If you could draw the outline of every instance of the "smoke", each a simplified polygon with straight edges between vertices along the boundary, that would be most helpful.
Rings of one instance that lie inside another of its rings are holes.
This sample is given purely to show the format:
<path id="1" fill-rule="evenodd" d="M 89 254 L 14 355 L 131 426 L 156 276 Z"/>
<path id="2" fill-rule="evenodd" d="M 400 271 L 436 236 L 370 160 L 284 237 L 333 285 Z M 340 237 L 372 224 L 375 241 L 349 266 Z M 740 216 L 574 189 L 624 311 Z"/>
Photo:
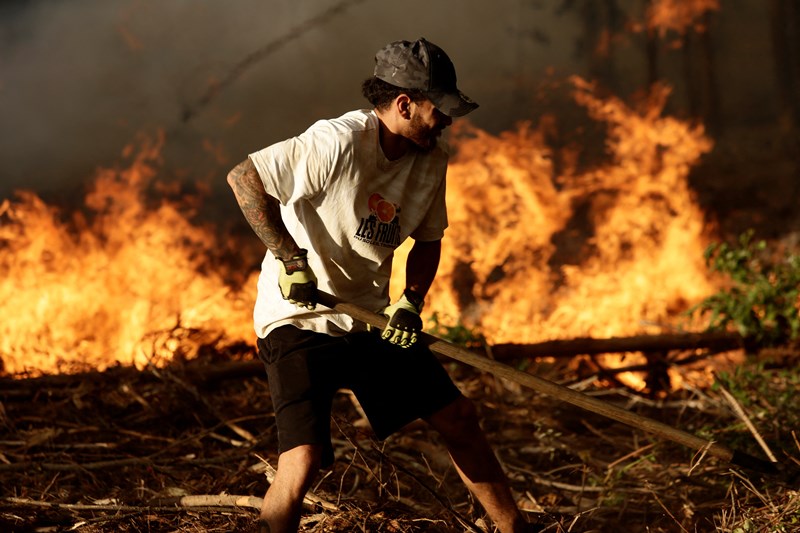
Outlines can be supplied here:
<path id="1" fill-rule="evenodd" d="M 165 172 L 222 188 L 226 172 L 253 151 L 302 131 L 317 119 L 331 117 L 367 104 L 358 93 L 361 81 L 372 73 L 374 52 L 391 40 L 425 37 L 443 47 L 455 61 L 461 89 L 482 106 L 468 117 L 473 124 L 492 133 L 513 129 L 518 121 L 536 118 L 545 111 L 564 116 L 559 100 L 542 105 L 538 91 L 546 81 L 574 75 L 598 75 L 590 29 L 598 30 L 596 3 L 589 0 L 549 2 L 541 0 L 411 0 L 393 4 L 379 0 L 237 0 L 232 2 L 128 0 L 5 0 L 0 6 L 0 200 L 19 188 L 33 190 L 49 199 L 75 190 L 92 178 L 95 168 L 116 164 L 124 147 L 140 135 L 165 131 Z M 765 102 L 775 100 L 768 63 L 755 51 L 769 50 L 770 42 L 763 25 L 746 24 L 723 2 L 716 46 L 720 85 L 725 87 L 722 114 L 740 121 L 748 109 L 763 110 Z M 645 48 L 640 36 L 619 21 L 610 26 L 620 33 L 606 36 L 614 47 L 608 70 L 620 78 L 613 85 L 620 96 L 645 86 Z M 668 84 L 676 85 L 673 110 L 681 111 L 682 52 L 664 48 L 661 58 Z M 746 41 L 753 60 L 741 66 L 742 53 L 722 45 Z M 748 16 L 766 13 L 766 7 L 751 7 Z M 626 17 L 638 17 L 637 9 L 623 8 Z"/>
<path id="2" fill-rule="evenodd" d="M 445 48 L 455 61 L 463 91 L 484 105 L 471 117 L 479 126 L 501 129 L 526 116 L 518 107 L 520 75 L 539 76 L 551 63 L 568 61 L 576 30 L 550 7 L 507 0 L 500 3 L 416 0 L 393 6 L 376 0 L 318 0 L 300 3 L 290 0 L 215 2 L 172 0 L 168 2 L 84 0 L 16 0 L 0 5 L 0 158 L 2 165 L 0 199 L 21 188 L 56 194 L 91 177 L 94 168 L 115 163 L 123 147 L 139 133 L 163 129 L 168 134 L 165 155 L 169 166 L 184 175 L 218 181 L 249 152 L 299 132 L 319 118 L 332 117 L 365 104 L 359 93 L 360 82 L 371 73 L 374 52 L 388 41 L 423 36 Z M 265 51 L 216 92 L 208 103 L 201 100 L 245 60 L 259 50 Z M 519 36 L 550 23 L 551 38 L 544 43 Z"/>

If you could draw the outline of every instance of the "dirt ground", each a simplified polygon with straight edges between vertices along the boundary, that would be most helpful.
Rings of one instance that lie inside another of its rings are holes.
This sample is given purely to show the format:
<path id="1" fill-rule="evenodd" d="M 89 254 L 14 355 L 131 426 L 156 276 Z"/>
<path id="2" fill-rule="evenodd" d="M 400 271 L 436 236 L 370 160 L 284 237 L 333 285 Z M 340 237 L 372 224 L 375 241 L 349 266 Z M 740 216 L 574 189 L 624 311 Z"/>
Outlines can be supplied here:
<path id="1" fill-rule="evenodd" d="M 268 387 L 259 363 L 250 360 L 244 346 L 232 350 L 206 349 L 199 359 L 141 371 L 119 367 L 107 371 L 0 381 L 0 478 L 0 528 L 6 531 L 250 531 L 268 481 L 264 472 L 276 464 L 276 434 Z M 530 518 L 548 525 L 546 531 L 729 531 L 748 520 L 763 527 L 800 519 L 800 499 L 797 489 L 754 471 L 742 471 L 676 444 L 650 438 L 647 434 L 452 362 L 445 363 L 459 386 L 477 404 L 483 425 L 512 483 L 515 497 Z M 374 439 L 351 396 L 343 391 L 337 398 L 332 430 L 337 462 L 322 473 L 304 513 L 301 531 L 422 532 L 493 531 L 481 509 L 465 490 L 436 436 L 422 425 L 410 427 L 381 443 Z M 763 458 L 763 454 L 744 429 L 731 430 L 736 418 L 717 393 L 686 388 L 659 401 L 608 385 L 588 363 L 574 367 L 529 363 L 526 369 L 686 431 L 743 447 L 744 452 Z M 800 457 L 800 446 L 788 455 Z"/>

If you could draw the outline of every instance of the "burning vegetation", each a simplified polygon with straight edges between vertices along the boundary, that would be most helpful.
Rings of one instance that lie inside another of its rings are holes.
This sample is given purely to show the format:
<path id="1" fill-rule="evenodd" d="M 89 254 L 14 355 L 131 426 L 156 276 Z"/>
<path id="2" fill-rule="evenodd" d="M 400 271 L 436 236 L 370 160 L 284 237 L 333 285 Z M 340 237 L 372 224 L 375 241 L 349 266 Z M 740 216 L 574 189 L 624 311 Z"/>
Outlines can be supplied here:
<path id="1" fill-rule="evenodd" d="M 457 131 L 456 156 L 449 171 L 450 226 L 439 274 L 429 297 L 428 314 L 448 323 L 460 322 L 481 334 L 490 344 L 508 342 L 524 343 L 584 336 L 605 337 L 657 332 L 676 327 L 681 312 L 713 291 L 702 257 L 710 235 L 688 184 L 688 172 L 713 145 L 700 127 L 662 115 L 669 90 L 658 86 L 637 110 L 614 98 L 597 98 L 590 83 L 575 78 L 574 97 L 592 119 L 606 127 L 606 161 L 582 170 L 578 148 L 568 147 L 558 151 L 547 144 L 556 117 L 546 117 L 536 129 L 529 124 L 496 138 L 463 122 Z M 237 263 L 225 263 L 225 252 L 239 246 L 210 227 L 192 221 L 202 207 L 200 198 L 158 178 L 163 133 L 127 146 L 122 154 L 127 166 L 99 170 L 81 208 L 69 213 L 50 206 L 29 191 L 3 204 L 2 311 L 6 317 L 2 339 L 3 368 L 7 374 L 34 374 L 104 368 L 114 365 L 158 366 L 176 356 L 192 358 L 203 343 L 234 344 L 252 342 L 251 319 L 255 274 L 243 281 Z M 403 276 L 404 253 L 399 252 L 395 268 L 398 281 Z"/>
<path id="2" fill-rule="evenodd" d="M 3 320 L 0 347 L 3 371 L 14 376 L 93 369 L 103 370 L 113 365 L 158 366 L 176 356 L 193 358 L 198 345 L 212 341 L 233 343 L 251 340 L 252 285 L 232 289 L 220 264 L 221 248 L 216 231 L 192 222 L 195 211 L 201 207 L 195 198 L 158 177 L 164 137 L 160 134 L 142 138 L 123 150 L 124 167 L 99 170 L 84 200 L 83 208 L 68 212 L 47 204 L 31 192 L 21 191 L 16 201 L 6 200 L 0 207 L 0 240 L 2 244 L 0 294 Z"/>
<path id="3" fill-rule="evenodd" d="M 241 264 L 257 264 L 258 249 L 248 258 L 250 234 L 224 233 L 196 221 L 203 195 L 159 177 L 163 135 L 143 137 L 123 151 L 124 166 L 99 170 L 79 210 L 55 208 L 28 191 L 2 204 L 2 360 L 5 373 L 2 422 L 8 433 L 0 457 L 5 486 L 2 519 L 10 528 L 70 524 L 84 531 L 196 528 L 227 530 L 249 528 L 275 457 L 275 432 L 263 369 L 252 357 L 251 313 L 256 272 L 242 272 Z M 663 115 L 668 89 L 658 86 L 637 107 L 597 95 L 592 84 L 572 79 L 573 100 L 604 130 L 604 160 L 587 165 L 578 145 L 552 142 L 559 135 L 553 115 L 496 137 L 462 122 L 453 136 L 457 153 L 449 173 L 450 227 L 439 276 L 430 296 L 429 318 L 467 330 L 489 350 L 500 343 L 661 333 L 687 325 L 683 312 L 719 288 L 704 265 L 703 250 L 714 235 L 688 184 L 689 172 L 714 145 L 701 127 Z M 798 517 L 798 493 L 776 489 L 768 500 L 748 479 L 706 458 L 627 430 L 590 413 L 580 413 L 468 367 L 449 366 L 466 395 L 480 399 L 482 416 L 524 509 L 550 522 L 552 532 L 636 522 L 656 531 L 753 523 L 779 524 Z M 383 443 L 374 442 L 349 394 L 338 397 L 334 425 L 338 461 L 310 497 L 303 528 L 308 531 L 347 531 L 361 523 L 371 531 L 445 531 L 480 528 L 481 513 L 459 486 L 449 464 L 423 428 L 413 428 Z M 667 364 L 671 394 L 656 402 L 646 396 L 653 353 L 572 357 L 566 366 L 552 357 L 524 358 L 528 372 L 623 398 L 639 413 L 723 440 L 745 413 L 740 405 L 752 397 L 731 377 L 722 392 L 713 393 L 707 385 L 742 357 L 739 350 L 709 360 L 714 351 L 687 348 L 678 353 L 694 365 Z M 780 441 L 796 383 L 775 378 L 764 383 L 768 391 L 785 390 L 787 404 L 767 404 L 778 416 L 767 432 Z M 643 373 L 615 369 L 636 364 Z M 728 425 L 713 429 L 721 416 Z"/>
<path id="4" fill-rule="evenodd" d="M 3 480 L 0 527 L 13 531 L 245 530 L 250 527 L 276 459 L 276 431 L 263 367 L 253 356 L 252 311 L 260 249 L 249 229 L 203 223 L 204 186 L 171 181 L 162 168 L 163 133 L 144 135 L 123 150 L 119 167 L 99 169 L 78 208 L 49 203 L 28 190 L 0 203 L 0 425 L 0 474 Z M 502 359 L 500 345 L 515 344 L 513 364 L 523 370 L 626 407 L 639 414 L 788 466 L 799 465 L 797 374 L 798 295 L 796 258 L 780 269 L 759 271 L 759 280 L 785 279 L 779 321 L 764 303 L 734 307 L 718 293 L 731 283 L 708 268 L 704 251 L 722 237 L 689 181 L 716 144 L 700 120 L 678 119 L 665 111 L 671 90 L 658 82 L 634 103 L 602 93 L 593 82 L 576 77 L 569 81 L 570 101 L 584 121 L 578 132 L 567 132 L 555 113 L 495 136 L 463 121 L 453 126 L 454 155 L 448 173 L 449 219 L 440 269 L 424 312 L 429 328 L 492 358 Z M 790 483 L 732 469 L 700 451 L 683 449 L 468 367 L 449 362 L 448 369 L 467 396 L 474 398 L 522 509 L 550 524 L 547 531 L 792 531 L 800 521 L 797 476 Z M 413 426 L 384 442 L 373 441 L 358 405 L 345 390 L 336 399 L 333 435 L 337 461 L 308 496 L 302 531 L 487 531 L 483 514 L 457 480 L 457 475 L 425 427 Z M 721 344 L 688 343 L 646 349 L 589 350 L 584 342 L 557 355 L 518 355 L 548 342 L 701 332 L 709 323 L 729 329 Z M 650 35 L 687 34 L 720 7 L 716 0 L 683 1 L 649 1 L 644 24 Z M 747 344 L 726 319 L 739 313 L 749 328 L 777 322 L 783 329 L 776 347 Z M 393 293 L 400 292 L 406 247 L 396 253 Z M 713 315 L 686 314 L 695 305 Z"/>

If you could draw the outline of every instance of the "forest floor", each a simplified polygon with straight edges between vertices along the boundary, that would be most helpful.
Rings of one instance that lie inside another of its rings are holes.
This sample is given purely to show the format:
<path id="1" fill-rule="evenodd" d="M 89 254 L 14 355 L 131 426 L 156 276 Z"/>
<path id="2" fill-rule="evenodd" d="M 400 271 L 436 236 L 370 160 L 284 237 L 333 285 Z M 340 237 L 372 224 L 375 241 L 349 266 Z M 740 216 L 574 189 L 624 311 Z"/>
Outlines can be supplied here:
<path id="1" fill-rule="evenodd" d="M 250 531 L 276 459 L 276 429 L 264 371 L 243 346 L 233 351 L 206 349 L 199 358 L 140 371 L 129 368 L 0 381 L 0 528 L 4 531 Z M 509 478 L 518 503 L 532 521 L 541 521 L 551 532 L 584 531 L 668 532 L 677 531 L 800 531 L 800 497 L 798 481 L 733 468 L 713 458 L 552 399 L 454 362 L 444 362 L 460 388 L 477 404 L 483 425 Z M 413 425 L 382 442 L 376 442 L 350 393 L 337 395 L 332 431 L 337 461 L 316 482 L 302 519 L 301 532 L 437 532 L 493 530 L 483 512 L 465 490 L 436 436 L 423 425 Z M 580 365 L 551 362 L 517 361 L 517 366 L 651 418 L 760 458 L 766 455 L 720 390 L 683 387 L 658 399 L 610 385 L 587 360 Z M 800 361 L 800 349 L 793 347 L 754 364 L 749 373 L 727 378 L 728 389 L 753 422 L 780 464 L 800 466 L 800 435 L 794 434 L 800 415 L 797 375 L 788 371 Z M 723 373 L 742 355 L 729 352 L 702 359 L 694 365 L 713 365 Z"/>
<path id="2" fill-rule="evenodd" d="M 125 367 L 41 377 L 0 378 L 0 530 L 14 532 L 249 531 L 276 459 L 277 439 L 271 401 L 264 373 L 248 347 L 207 347 L 198 358 L 139 370 Z M 800 532 L 800 482 L 733 468 L 711 457 L 452 362 L 444 361 L 459 388 L 478 405 L 481 422 L 509 478 L 520 508 L 552 532 Z M 302 517 L 301 532 L 405 532 L 493 531 L 481 509 L 465 490 L 437 437 L 422 425 L 413 425 L 382 442 L 375 441 L 350 394 L 337 395 L 332 431 L 336 462 L 321 474 Z M 800 467 L 800 372 L 800 347 L 796 345 L 757 354 L 717 353 L 673 370 L 683 374 L 712 365 L 722 387 L 694 386 L 691 378 L 671 392 L 655 397 L 641 394 L 606 379 L 590 358 L 513 361 L 514 366 L 680 429 L 761 458 L 771 450 L 780 466 Z M 692 178 L 699 202 L 723 237 L 732 238 L 749 228 L 790 248 L 800 245 L 800 188 L 797 141 L 754 129 L 735 143 L 721 140 Z M 749 421 L 765 441 L 761 446 L 745 422 Z"/>

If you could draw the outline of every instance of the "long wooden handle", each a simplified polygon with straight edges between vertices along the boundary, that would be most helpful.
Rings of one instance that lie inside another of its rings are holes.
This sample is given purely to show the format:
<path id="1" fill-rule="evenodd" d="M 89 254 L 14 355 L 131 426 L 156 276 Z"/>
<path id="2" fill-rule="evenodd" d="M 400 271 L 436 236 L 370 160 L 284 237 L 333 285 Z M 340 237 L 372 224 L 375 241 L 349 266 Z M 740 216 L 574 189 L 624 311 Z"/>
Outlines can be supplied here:
<path id="1" fill-rule="evenodd" d="M 778 473 L 774 464 L 731 449 L 724 445 L 704 439 L 652 419 L 637 414 L 537 376 L 520 371 L 497 361 L 487 358 L 423 332 L 418 341 L 426 344 L 433 351 L 497 376 L 530 388 L 539 392 L 650 433 L 662 438 L 678 443 L 698 451 L 705 450 L 709 454 L 726 462 L 765 473 Z M 318 302 L 325 306 L 360 321 L 382 329 L 386 323 L 386 318 L 357 305 L 343 301 L 336 297 L 318 290 Z"/>

